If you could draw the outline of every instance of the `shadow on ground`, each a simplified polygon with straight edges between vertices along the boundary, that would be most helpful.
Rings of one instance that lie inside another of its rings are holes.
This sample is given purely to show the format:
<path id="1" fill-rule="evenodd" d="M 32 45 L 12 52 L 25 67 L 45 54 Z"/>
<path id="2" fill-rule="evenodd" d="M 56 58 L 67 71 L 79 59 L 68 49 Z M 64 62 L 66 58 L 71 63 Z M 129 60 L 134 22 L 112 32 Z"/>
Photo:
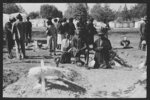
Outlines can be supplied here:
<path id="1" fill-rule="evenodd" d="M 47 90 L 52 89 L 60 89 L 66 91 L 78 92 L 78 93 L 82 94 L 83 92 L 83 95 L 86 91 L 86 89 L 78 85 L 77 85 L 65 80 L 59 79 L 61 81 L 65 84 L 69 86 L 68 87 L 60 85 L 50 82 L 47 81 L 46 84 L 47 88 L 48 86 Z"/>

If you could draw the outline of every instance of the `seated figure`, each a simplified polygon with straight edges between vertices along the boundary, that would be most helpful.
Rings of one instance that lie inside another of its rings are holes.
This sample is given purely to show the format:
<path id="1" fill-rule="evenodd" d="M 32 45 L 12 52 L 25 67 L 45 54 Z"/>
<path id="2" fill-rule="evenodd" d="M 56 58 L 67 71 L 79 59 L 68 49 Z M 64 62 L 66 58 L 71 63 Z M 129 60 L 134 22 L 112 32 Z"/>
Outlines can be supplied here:
<path id="1" fill-rule="evenodd" d="M 122 41 L 120 43 L 121 46 L 123 46 L 123 48 L 128 48 L 130 44 L 130 41 L 126 38 L 128 37 L 124 37 Z"/>

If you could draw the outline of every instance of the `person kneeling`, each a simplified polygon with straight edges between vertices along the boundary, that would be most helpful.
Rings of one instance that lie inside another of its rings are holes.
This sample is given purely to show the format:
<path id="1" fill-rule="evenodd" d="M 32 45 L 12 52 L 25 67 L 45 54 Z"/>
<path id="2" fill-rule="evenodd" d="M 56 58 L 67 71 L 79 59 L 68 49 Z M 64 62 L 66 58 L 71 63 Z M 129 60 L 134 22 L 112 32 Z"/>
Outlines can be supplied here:
<path id="1" fill-rule="evenodd" d="M 95 60 L 95 64 L 94 68 L 104 67 L 102 66 L 106 65 L 105 69 L 106 68 L 111 68 L 110 64 L 109 63 L 110 59 L 110 55 L 109 52 L 112 48 L 111 44 L 108 38 L 105 37 L 105 34 L 101 33 L 97 34 L 99 35 L 99 38 L 95 41 L 94 46 L 95 55 L 94 60 Z"/>

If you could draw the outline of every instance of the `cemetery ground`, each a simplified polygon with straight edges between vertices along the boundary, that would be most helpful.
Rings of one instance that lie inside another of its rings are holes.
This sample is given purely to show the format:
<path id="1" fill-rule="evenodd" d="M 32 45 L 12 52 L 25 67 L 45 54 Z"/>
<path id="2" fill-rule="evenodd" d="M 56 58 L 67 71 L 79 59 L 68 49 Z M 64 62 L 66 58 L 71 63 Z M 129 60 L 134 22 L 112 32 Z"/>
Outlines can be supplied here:
<path id="1" fill-rule="evenodd" d="M 112 46 L 119 56 L 125 60 L 128 64 L 132 65 L 132 68 L 127 68 L 119 65 L 115 65 L 114 64 L 113 69 L 101 69 L 103 68 L 95 69 L 86 69 L 85 67 L 81 67 L 77 66 L 74 64 L 60 64 L 60 67 L 70 71 L 70 72 L 66 78 L 67 79 L 76 84 L 74 84 L 64 81 L 62 82 L 69 86 L 68 87 L 61 85 L 49 82 L 46 82 L 46 90 L 43 94 L 41 91 L 41 88 L 35 89 L 34 88 L 36 84 L 35 82 L 36 81 L 29 78 L 28 75 L 29 69 L 35 67 L 40 66 L 40 63 L 41 59 L 44 59 L 45 65 L 50 67 L 51 66 L 55 66 L 55 64 L 53 59 L 54 58 L 49 56 L 49 50 L 44 48 L 37 50 L 34 52 L 32 48 L 34 46 L 30 45 L 29 49 L 28 47 L 26 50 L 27 59 L 21 60 L 21 61 L 14 59 L 8 59 L 7 56 L 7 51 L 5 46 L 4 45 L 3 52 L 3 97 L 12 97 L 16 98 L 20 97 L 25 98 L 138 98 L 142 98 L 146 97 L 146 82 L 142 81 L 143 70 L 144 71 L 146 72 L 146 69 L 139 69 L 138 66 L 145 60 L 146 56 L 146 52 L 138 50 L 139 36 L 139 35 L 136 30 L 133 33 L 132 29 L 128 29 L 127 33 L 127 29 L 125 30 L 116 31 L 111 31 L 109 34 L 109 38 L 111 42 Z M 36 28 L 37 29 L 33 29 L 33 38 L 39 39 L 44 38 L 46 39 L 46 36 L 44 32 L 44 29 Z M 124 38 L 122 37 L 126 35 L 131 42 L 130 46 L 133 48 L 126 49 L 122 49 L 120 46 L 120 40 Z M 56 57 L 60 55 L 60 51 L 57 51 L 57 53 Z M 15 47 L 13 50 L 13 54 L 15 57 Z M 91 52 L 90 57 L 94 56 Z M 97 36 L 95 36 L 96 40 Z"/>

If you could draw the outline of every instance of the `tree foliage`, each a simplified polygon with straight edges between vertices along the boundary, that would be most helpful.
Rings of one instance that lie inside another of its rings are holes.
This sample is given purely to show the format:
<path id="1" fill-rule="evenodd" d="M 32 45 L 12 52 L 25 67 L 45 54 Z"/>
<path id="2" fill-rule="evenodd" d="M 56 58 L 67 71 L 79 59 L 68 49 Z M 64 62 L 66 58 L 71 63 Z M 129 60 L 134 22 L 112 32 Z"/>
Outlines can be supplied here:
<path id="1" fill-rule="evenodd" d="M 111 9 L 110 9 L 109 5 L 105 5 L 103 8 L 100 4 L 95 4 L 97 5 L 94 5 L 90 12 L 91 12 L 91 16 L 98 21 L 102 21 L 102 22 L 106 21 L 107 22 L 111 21 L 115 19 L 115 12 Z"/>
<path id="2" fill-rule="evenodd" d="M 69 2 L 68 7 L 64 14 L 64 17 L 68 18 L 72 17 L 76 19 L 79 19 L 77 18 L 81 17 L 86 20 L 88 15 L 88 11 L 87 13 L 88 7 L 86 3 L 70 3 Z"/>
<path id="3" fill-rule="evenodd" d="M 3 13 L 8 14 L 16 13 L 21 12 L 18 6 L 14 3 L 4 3 L 3 6 Z"/>
<path id="4" fill-rule="evenodd" d="M 40 17 L 40 13 L 38 12 L 30 12 L 28 16 L 32 19 L 34 19 Z"/>
<path id="5" fill-rule="evenodd" d="M 130 9 L 130 14 L 132 18 L 139 18 L 143 17 L 147 15 L 147 4 L 141 3 L 140 3 L 136 5 Z"/>
<path id="6" fill-rule="evenodd" d="M 40 14 L 42 17 L 42 18 L 55 17 L 53 18 L 57 17 L 62 18 L 62 12 L 58 10 L 55 6 L 46 4 L 44 6 L 43 4 L 40 8 Z"/>
<path id="7" fill-rule="evenodd" d="M 126 5 L 126 3 L 122 12 L 121 11 L 121 16 L 123 19 L 123 21 L 126 21 L 131 20 L 131 15 Z"/>

